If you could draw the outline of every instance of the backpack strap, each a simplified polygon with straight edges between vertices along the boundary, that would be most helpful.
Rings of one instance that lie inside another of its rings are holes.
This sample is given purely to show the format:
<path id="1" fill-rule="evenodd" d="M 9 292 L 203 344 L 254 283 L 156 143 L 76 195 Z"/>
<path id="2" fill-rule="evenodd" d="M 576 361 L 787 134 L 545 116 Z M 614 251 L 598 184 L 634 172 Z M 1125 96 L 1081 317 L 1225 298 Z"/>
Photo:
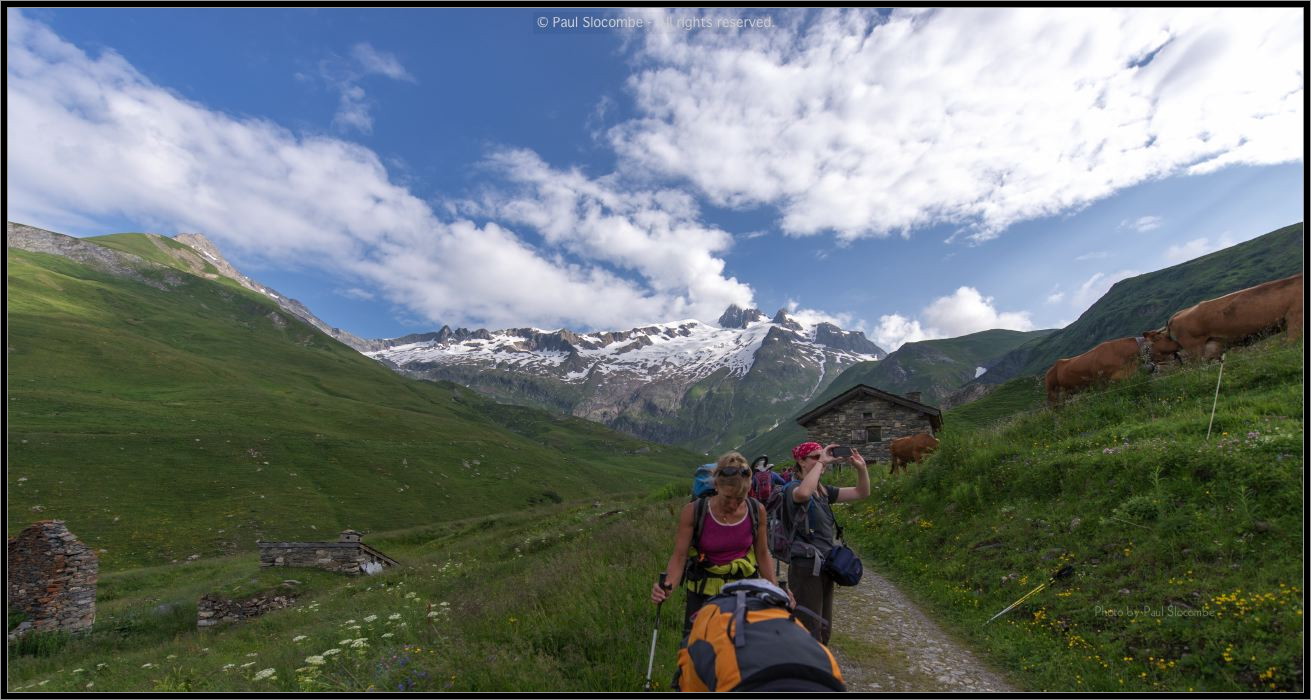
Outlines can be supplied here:
<path id="1" fill-rule="evenodd" d="M 691 541 L 691 545 L 700 551 L 699 543 L 699 539 L 703 526 L 704 518 L 708 508 L 708 496 L 702 496 L 696 500 L 696 504 L 694 512 L 693 536 Z"/>
<path id="2" fill-rule="evenodd" d="M 733 620 L 734 628 L 734 646 L 739 649 L 745 646 L 746 642 L 745 626 L 746 622 L 745 618 L 747 610 L 746 596 L 747 594 L 745 590 L 740 589 L 735 592 L 736 602 L 736 607 Z"/>

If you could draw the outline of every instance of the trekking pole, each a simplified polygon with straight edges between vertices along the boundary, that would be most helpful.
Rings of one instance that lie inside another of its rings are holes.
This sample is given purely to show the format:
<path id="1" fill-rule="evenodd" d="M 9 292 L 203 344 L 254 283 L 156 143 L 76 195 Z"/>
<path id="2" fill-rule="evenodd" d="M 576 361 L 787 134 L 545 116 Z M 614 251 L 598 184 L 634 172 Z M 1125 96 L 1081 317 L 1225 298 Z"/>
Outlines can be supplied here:
<path id="1" fill-rule="evenodd" d="M 655 624 L 648 663 L 648 669 L 645 682 L 644 691 L 648 691 L 652 690 L 651 681 L 652 672 L 660 619 L 660 611 L 663 601 L 657 603 Z M 663 571 L 659 577 L 659 586 L 667 592 L 673 588 L 666 583 L 667 574 Z"/>
<path id="2" fill-rule="evenodd" d="M 1217 379 L 1217 385 L 1214 399 L 1213 400 L 1213 407 L 1210 419 L 1208 423 L 1208 430 L 1206 439 L 1209 441 L 1209 436 L 1211 432 L 1215 412 L 1218 401 L 1218 390 L 1219 392 L 1221 378 L 1223 374 L 1224 360 L 1225 355 L 1223 352 L 1220 359 L 1220 370 Z"/>
<path id="3" fill-rule="evenodd" d="M 1059 570 L 1048 580 L 1020 598 L 984 623 L 986 625 L 1017 606 L 1055 581 L 1070 576 L 1073 572 L 1073 567 L 1067 564 Z"/>

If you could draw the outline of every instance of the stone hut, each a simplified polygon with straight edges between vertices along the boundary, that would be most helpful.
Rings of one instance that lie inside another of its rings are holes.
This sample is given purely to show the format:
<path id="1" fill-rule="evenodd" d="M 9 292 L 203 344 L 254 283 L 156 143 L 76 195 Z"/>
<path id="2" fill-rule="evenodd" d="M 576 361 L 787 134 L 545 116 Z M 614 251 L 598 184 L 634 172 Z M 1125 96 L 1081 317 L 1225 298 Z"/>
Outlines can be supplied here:
<path id="1" fill-rule="evenodd" d="M 920 391 L 901 396 L 860 384 L 798 418 L 797 422 L 808 431 L 808 439 L 825 445 L 835 443 L 853 446 L 869 462 L 890 460 L 889 444 L 893 439 L 914 434 L 927 432 L 936 434 L 942 427 L 941 409 L 920 403 Z"/>
<path id="2" fill-rule="evenodd" d="M 380 572 L 383 568 L 397 566 L 398 562 L 362 542 L 362 533 L 349 529 L 342 532 L 337 542 L 258 542 L 261 568 L 280 566 L 318 568 L 353 575 Z"/>
<path id="3" fill-rule="evenodd" d="M 95 618 L 95 602 L 98 577 L 98 558 L 92 550 L 76 538 L 60 520 L 47 520 L 34 523 L 7 541 L 7 606 L 26 613 L 29 619 L 21 623 L 16 633 L 65 631 L 74 633 L 90 631 Z"/>

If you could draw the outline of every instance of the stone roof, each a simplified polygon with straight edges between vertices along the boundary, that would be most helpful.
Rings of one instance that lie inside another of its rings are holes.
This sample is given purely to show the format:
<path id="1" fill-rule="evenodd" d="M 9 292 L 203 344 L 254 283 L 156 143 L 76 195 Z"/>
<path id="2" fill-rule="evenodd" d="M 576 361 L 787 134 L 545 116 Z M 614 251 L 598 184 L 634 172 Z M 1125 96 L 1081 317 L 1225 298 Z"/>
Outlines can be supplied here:
<path id="1" fill-rule="evenodd" d="M 797 418 L 796 422 L 803 427 L 821 416 L 839 409 L 845 404 L 857 398 L 872 397 L 909 408 L 928 416 L 932 429 L 936 433 L 942 429 L 942 414 L 940 409 L 863 384 L 856 386 Z"/>

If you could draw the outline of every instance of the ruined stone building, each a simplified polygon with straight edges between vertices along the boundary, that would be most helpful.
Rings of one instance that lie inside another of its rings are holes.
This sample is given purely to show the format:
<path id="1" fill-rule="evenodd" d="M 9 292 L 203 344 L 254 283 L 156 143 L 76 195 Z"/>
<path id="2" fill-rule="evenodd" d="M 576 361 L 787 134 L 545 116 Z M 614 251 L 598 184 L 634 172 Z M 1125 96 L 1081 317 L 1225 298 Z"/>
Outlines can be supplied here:
<path id="1" fill-rule="evenodd" d="M 45 520 L 32 524 L 7 541 L 7 607 L 25 613 L 29 619 L 19 624 L 23 632 L 84 632 L 90 630 L 95 620 L 95 603 L 98 574 L 98 558 L 92 550 L 76 538 L 60 520 Z"/>
<path id="2" fill-rule="evenodd" d="M 318 568 L 353 575 L 365 573 L 376 573 L 387 567 L 399 566 L 398 562 L 362 542 L 362 533 L 349 529 L 342 532 L 338 542 L 258 542 L 261 568 L 280 566 Z"/>
<path id="3" fill-rule="evenodd" d="M 824 445 L 836 443 L 856 448 L 867 462 L 888 461 L 890 457 L 888 445 L 893 439 L 918 433 L 937 433 L 942 428 L 942 415 L 940 409 L 919 402 L 920 392 L 914 392 L 901 396 L 860 384 L 798 418 L 797 422 L 808 431 L 808 439 Z"/>

